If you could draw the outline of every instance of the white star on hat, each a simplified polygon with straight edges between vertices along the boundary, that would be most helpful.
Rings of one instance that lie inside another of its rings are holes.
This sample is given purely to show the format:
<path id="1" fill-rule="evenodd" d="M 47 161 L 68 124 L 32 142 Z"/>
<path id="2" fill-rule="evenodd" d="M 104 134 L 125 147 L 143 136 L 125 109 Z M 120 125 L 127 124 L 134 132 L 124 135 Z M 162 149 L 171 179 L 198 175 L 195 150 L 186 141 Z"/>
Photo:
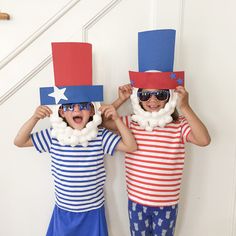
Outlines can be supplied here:
<path id="1" fill-rule="evenodd" d="M 61 99 L 66 100 L 68 100 L 68 98 L 64 95 L 66 88 L 59 89 L 58 87 L 54 87 L 54 92 L 49 94 L 48 95 L 48 96 L 56 98 L 55 99 L 56 104 L 58 104 Z"/>

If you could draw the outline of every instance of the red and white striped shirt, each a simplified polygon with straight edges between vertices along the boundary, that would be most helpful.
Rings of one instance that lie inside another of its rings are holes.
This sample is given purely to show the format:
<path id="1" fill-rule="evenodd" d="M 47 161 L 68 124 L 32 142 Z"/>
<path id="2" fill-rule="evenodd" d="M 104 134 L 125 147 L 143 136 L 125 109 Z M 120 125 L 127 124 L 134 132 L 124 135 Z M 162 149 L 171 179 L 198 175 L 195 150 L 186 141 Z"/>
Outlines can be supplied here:
<path id="1" fill-rule="evenodd" d="M 126 153 L 125 161 L 126 171 L 126 179 L 128 195 L 129 199 L 140 204 L 148 206 L 168 206 L 177 204 L 179 200 L 180 186 L 183 173 L 185 150 L 184 144 L 187 140 L 187 137 L 191 130 L 189 125 L 184 117 L 180 117 L 178 121 L 169 123 L 163 128 L 157 127 L 151 132 L 149 132 L 140 127 L 137 123 L 131 120 L 131 116 L 122 117 L 124 123 L 129 127 L 133 134 L 138 145 L 138 150 L 134 152 L 130 152 Z"/>

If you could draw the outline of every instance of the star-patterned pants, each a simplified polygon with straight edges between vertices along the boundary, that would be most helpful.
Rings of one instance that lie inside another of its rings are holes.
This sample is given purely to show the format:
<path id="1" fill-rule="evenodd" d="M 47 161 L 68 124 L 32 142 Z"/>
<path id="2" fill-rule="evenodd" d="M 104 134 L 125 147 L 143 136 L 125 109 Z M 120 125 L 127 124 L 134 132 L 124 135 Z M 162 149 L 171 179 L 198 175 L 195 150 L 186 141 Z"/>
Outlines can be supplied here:
<path id="1" fill-rule="evenodd" d="M 132 236 L 173 236 L 174 232 L 178 209 L 178 205 L 169 206 L 163 207 L 152 207 L 144 206 L 129 200 L 128 205 L 129 216 L 130 222 L 130 231 Z"/>

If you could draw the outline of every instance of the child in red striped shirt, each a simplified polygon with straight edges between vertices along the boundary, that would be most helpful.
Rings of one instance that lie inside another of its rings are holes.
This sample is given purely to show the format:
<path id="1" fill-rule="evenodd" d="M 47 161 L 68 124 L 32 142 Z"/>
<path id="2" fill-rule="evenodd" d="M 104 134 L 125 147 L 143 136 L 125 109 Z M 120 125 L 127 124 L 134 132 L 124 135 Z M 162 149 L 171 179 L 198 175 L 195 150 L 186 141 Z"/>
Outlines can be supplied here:
<path id="1" fill-rule="evenodd" d="M 123 117 L 123 122 L 129 127 L 133 134 L 137 143 L 138 147 L 137 151 L 131 152 L 127 152 L 125 156 L 126 180 L 129 201 L 128 205 L 130 225 L 130 231 L 132 236 L 150 236 L 154 235 L 167 236 L 173 236 L 177 214 L 181 181 L 183 173 L 185 154 L 185 143 L 188 142 L 201 146 L 207 146 L 210 142 L 210 137 L 205 126 L 193 111 L 189 104 L 188 93 L 183 86 L 184 80 L 184 72 L 173 72 L 173 57 L 175 30 L 156 30 L 154 31 L 141 32 L 139 35 L 139 68 L 140 72 L 130 72 L 130 76 L 131 84 L 129 84 L 119 87 L 119 97 L 113 104 L 116 109 L 130 97 L 133 108 L 133 114 L 128 116 Z M 117 129 L 112 122 L 108 120 L 104 123 L 106 127 L 115 130 Z M 176 105 L 181 113 L 181 117 L 176 110 Z M 163 66 L 163 60 L 167 65 Z"/>
<path id="2" fill-rule="evenodd" d="M 185 150 L 184 145 L 186 141 L 201 146 L 207 146 L 210 142 L 210 137 L 205 126 L 190 107 L 188 100 L 188 93 L 183 86 L 178 86 L 175 91 L 178 95 L 178 107 L 182 114 L 180 117 L 176 109 L 172 115 L 173 121 L 166 123 L 164 127 L 156 126 L 150 131 L 150 126 L 144 125 L 144 121 L 134 121 L 135 117 L 129 116 L 123 117 L 123 121 L 131 130 L 134 136 L 138 146 L 138 150 L 134 152 L 128 152 L 125 157 L 126 179 L 129 202 L 129 209 L 130 227 L 131 235 L 164 235 L 169 236 L 173 235 L 176 221 L 180 190 L 180 186 L 183 173 Z M 152 114 L 159 111 L 164 108 L 170 96 L 169 90 L 147 89 L 138 89 L 137 94 L 140 104 L 143 110 Z M 119 87 L 119 98 L 112 104 L 117 108 L 128 99 L 132 92 L 131 84 Z M 111 122 L 107 121 L 105 126 L 115 130 L 115 126 Z M 147 123 L 151 124 L 151 117 Z"/>

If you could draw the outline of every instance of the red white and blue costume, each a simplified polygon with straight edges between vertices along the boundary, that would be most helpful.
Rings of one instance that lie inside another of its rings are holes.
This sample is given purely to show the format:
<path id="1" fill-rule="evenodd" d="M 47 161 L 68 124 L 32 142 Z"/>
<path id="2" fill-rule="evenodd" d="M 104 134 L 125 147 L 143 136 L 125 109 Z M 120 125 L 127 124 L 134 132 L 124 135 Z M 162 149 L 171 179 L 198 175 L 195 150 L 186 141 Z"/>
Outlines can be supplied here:
<path id="1" fill-rule="evenodd" d="M 167 236 L 173 236 L 177 214 L 180 190 L 180 186 L 183 173 L 185 154 L 184 144 L 187 140 L 188 135 L 191 130 L 185 118 L 181 117 L 176 121 L 172 121 L 172 114 L 175 109 L 178 97 L 174 90 L 178 85 L 184 85 L 184 71 L 173 72 L 175 40 L 175 30 L 154 30 L 139 33 L 138 49 L 139 51 L 139 72 L 129 71 L 130 79 L 133 90 L 131 97 L 134 115 L 123 117 L 123 120 L 131 130 L 138 145 L 138 151 L 126 153 L 125 161 L 126 171 L 126 179 L 129 202 L 129 208 L 130 230 L 132 236 L 152 236 L 156 235 Z M 140 88 L 151 89 L 169 89 L 170 93 L 169 99 L 163 108 L 156 112 L 146 112 L 140 105 L 137 93 Z"/>
<path id="2" fill-rule="evenodd" d="M 40 88 L 41 105 L 51 105 L 53 112 L 50 118 L 52 124 L 52 128 L 33 133 L 31 137 L 34 145 L 38 152 L 48 152 L 51 157 L 51 170 L 54 181 L 55 191 L 55 206 L 46 236 L 108 236 L 104 207 L 104 194 L 103 190 L 106 176 L 104 166 L 104 155 L 108 154 L 112 155 L 120 139 L 118 135 L 114 134 L 106 129 L 97 127 L 101 122 L 101 116 L 98 110 L 100 106 L 99 102 L 103 100 L 103 87 L 99 85 L 92 85 L 92 45 L 87 43 L 52 43 L 52 50 L 54 70 L 55 87 L 48 87 Z M 92 102 L 95 112 L 92 120 L 87 123 L 85 128 L 78 130 L 71 128 L 67 124 L 62 118 L 58 116 L 58 108 L 63 104 L 72 104 L 81 102 Z"/>

